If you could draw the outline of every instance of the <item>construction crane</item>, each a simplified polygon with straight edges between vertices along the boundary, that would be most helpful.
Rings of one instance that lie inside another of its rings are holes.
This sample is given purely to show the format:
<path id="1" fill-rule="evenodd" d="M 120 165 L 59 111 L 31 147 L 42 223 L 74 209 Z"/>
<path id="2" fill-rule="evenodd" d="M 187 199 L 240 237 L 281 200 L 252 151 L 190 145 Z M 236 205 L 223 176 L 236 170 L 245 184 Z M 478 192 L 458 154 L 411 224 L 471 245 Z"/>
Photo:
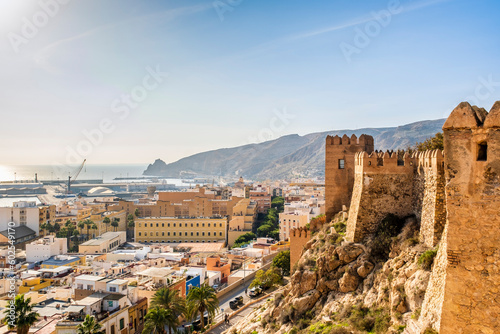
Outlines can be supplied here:
<path id="1" fill-rule="evenodd" d="M 79 167 L 76 172 L 73 176 L 68 176 L 67 192 L 68 196 L 71 192 L 71 184 L 72 178 L 74 182 L 75 181 L 81 172 L 85 164 L 86 160 L 85 158 L 82 163 Z"/>

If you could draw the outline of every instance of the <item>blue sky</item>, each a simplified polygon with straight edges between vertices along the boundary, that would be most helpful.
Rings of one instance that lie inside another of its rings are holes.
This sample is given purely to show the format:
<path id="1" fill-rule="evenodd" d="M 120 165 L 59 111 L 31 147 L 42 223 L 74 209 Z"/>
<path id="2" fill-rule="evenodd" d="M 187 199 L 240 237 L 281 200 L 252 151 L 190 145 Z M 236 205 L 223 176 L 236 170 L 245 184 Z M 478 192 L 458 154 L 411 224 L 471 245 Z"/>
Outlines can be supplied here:
<path id="1" fill-rule="evenodd" d="M 0 164 L 29 164 L 74 163 L 81 158 L 87 158 L 89 163 L 122 163 L 151 162 L 158 157 L 168 162 L 202 151 L 246 144 L 293 133 L 303 134 L 337 129 L 394 126 L 422 120 L 445 118 L 460 101 L 469 100 L 488 109 L 500 96 L 500 22 L 497 17 L 500 7 L 499 1 L 431 0 L 332 0 L 272 1 L 254 0 L 180 1 L 84 0 L 44 0 L 38 1 L 0 0 L 0 112 Z M 125 110 L 118 111 L 122 96 L 147 92 Z M 156 70 L 163 73 L 156 83 L 149 73 Z M 384 17 L 383 25 L 376 21 L 374 12 Z M 144 80 L 155 87 L 144 91 Z M 36 32 L 25 27 L 34 24 Z"/>

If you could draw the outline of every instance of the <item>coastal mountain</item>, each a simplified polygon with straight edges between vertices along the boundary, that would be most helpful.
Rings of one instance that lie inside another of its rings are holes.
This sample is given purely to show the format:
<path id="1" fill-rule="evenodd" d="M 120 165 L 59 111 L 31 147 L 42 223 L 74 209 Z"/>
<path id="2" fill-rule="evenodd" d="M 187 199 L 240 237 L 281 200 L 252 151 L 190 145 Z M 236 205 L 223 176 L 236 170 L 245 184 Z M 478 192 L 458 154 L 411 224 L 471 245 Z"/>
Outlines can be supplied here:
<path id="1" fill-rule="evenodd" d="M 158 159 L 145 170 L 142 175 L 177 178 L 208 177 L 212 176 L 233 177 L 242 176 L 249 179 L 261 180 L 268 179 L 281 179 L 295 177 L 315 177 L 324 175 L 325 147 L 325 140 L 327 135 L 357 135 L 366 134 L 374 137 L 375 148 L 379 150 L 389 150 L 404 149 L 428 138 L 441 131 L 445 119 L 422 121 L 396 127 L 378 128 L 368 128 L 353 130 L 339 130 L 314 133 L 301 136 L 296 134 L 283 136 L 277 139 L 256 144 L 252 144 L 231 148 L 220 149 L 199 153 L 168 164 Z"/>

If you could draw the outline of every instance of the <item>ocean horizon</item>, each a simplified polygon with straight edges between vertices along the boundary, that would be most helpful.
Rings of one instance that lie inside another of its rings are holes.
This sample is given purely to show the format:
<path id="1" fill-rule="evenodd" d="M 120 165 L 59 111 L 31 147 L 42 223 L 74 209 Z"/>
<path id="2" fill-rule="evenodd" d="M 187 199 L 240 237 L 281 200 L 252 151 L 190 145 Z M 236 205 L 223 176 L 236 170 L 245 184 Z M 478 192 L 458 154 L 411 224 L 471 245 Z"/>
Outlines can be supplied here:
<path id="1" fill-rule="evenodd" d="M 73 165 L 61 167 L 52 165 L 0 165 L 0 182 L 13 181 L 21 182 L 24 181 L 34 182 L 36 173 L 38 181 L 50 181 L 67 180 L 69 175 L 74 176 L 77 172 L 80 166 L 78 165 Z M 147 163 L 140 163 L 136 164 L 86 164 L 78 176 L 77 180 L 102 180 L 105 182 L 109 182 L 116 178 L 126 178 L 143 177 L 142 173 L 145 171 L 148 165 Z"/>

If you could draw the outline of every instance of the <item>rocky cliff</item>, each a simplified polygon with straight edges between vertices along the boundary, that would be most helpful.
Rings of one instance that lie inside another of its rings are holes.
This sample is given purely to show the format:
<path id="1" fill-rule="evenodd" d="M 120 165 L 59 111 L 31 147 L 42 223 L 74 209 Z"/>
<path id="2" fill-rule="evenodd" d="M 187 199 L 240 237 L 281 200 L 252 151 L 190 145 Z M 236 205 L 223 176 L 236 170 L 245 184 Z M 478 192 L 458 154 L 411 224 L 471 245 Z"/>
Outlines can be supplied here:
<path id="1" fill-rule="evenodd" d="M 281 293 L 224 333 L 230 334 L 275 333 L 279 334 L 310 333 L 402 333 L 409 324 L 418 319 L 431 272 L 430 269 L 435 251 L 418 242 L 418 225 L 415 219 L 396 221 L 390 216 L 376 233 L 364 243 L 351 243 L 344 241 L 343 233 L 336 233 L 332 225 L 323 226 L 307 244 L 299 261 L 293 270 L 290 282 Z M 340 225 L 337 218 L 336 227 Z"/>
<path id="2" fill-rule="evenodd" d="M 396 127 L 384 128 L 369 128 L 354 130 L 339 130 L 309 134 L 304 136 L 294 135 L 287 135 L 271 141 L 232 148 L 227 148 L 205 152 L 190 156 L 169 164 L 159 159 L 152 164 L 144 171 L 144 175 L 171 177 L 175 178 L 195 175 L 204 176 L 217 176 L 230 177 L 241 176 L 252 179 L 279 179 L 297 176 L 311 177 L 324 175 L 325 147 L 325 139 L 327 135 L 357 134 L 355 135 L 367 134 L 374 137 L 377 149 L 381 150 L 406 148 L 418 141 L 422 141 L 440 132 L 445 120 L 424 121 Z"/>

